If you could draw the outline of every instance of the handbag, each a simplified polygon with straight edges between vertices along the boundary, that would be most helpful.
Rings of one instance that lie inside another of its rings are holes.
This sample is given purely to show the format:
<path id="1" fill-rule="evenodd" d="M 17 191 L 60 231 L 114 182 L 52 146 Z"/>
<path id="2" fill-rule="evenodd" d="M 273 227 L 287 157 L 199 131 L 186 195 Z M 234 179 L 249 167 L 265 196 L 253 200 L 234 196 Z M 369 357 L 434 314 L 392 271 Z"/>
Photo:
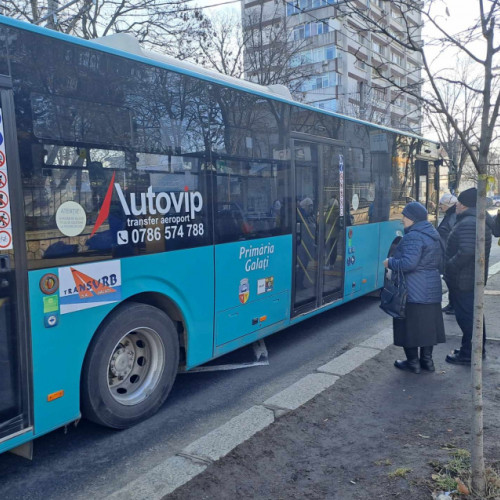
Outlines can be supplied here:
<path id="1" fill-rule="evenodd" d="M 396 273 L 393 272 L 390 279 L 385 279 L 384 287 L 381 293 L 381 301 L 380 308 L 395 319 L 405 319 L 405 314 L 407 298 L 407 290 L 406 281 L 404 277 L 404 274 L 401 270 Z"/>

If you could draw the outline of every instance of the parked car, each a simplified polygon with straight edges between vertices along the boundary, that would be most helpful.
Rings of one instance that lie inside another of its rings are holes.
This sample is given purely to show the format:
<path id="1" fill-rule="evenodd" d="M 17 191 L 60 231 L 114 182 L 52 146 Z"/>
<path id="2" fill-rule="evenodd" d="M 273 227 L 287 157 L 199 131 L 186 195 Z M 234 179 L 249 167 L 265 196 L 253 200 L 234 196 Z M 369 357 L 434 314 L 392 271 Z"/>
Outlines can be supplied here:
<path id="1" fill-rule="evenodd" d="M 499 207 L 500 207 L 500 195 L 495 195 L 491 197 L 492 201 L 494 206 Z"/>

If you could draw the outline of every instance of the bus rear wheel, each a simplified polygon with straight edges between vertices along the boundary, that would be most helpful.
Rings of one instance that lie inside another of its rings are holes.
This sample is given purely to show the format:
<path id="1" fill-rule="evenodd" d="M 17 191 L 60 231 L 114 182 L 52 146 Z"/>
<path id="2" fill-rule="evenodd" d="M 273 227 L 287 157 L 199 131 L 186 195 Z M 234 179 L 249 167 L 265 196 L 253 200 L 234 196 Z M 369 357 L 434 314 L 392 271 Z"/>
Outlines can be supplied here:
<path id="1" fill-rule="evenodd" d="M 155 413 L 166 399 L 171 389 L 177 373 L 179 360 L 179 348 L 177 332 L 171 319 L 162 311 L 150 305 L 132 302 L 123 305 L 108 317 L 97 332 L 90 346 L 85 359 L 82 375 L 81 390 L 82 412 L 85 417 L 99 424 L 116 429 L 124 429 L 139 423 Z"/>

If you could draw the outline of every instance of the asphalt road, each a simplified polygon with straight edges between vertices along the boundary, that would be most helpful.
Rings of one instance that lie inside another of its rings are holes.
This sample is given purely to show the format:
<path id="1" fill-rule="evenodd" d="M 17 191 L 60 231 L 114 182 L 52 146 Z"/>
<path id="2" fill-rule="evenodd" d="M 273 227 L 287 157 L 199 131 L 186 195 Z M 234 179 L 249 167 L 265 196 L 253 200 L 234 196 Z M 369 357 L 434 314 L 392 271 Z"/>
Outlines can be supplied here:
<path id="1" fill-rule="evenodd" d="M 378 300 L 366 297 L 337 308 L 266 338 L 266 344 L 269 355 L 269 365 L 230 371 L 180 374 L 167 401 L 158 414 L 146 422 L 126 431 L 112 431 L 83 420 L 78 426 L 55 431 L 36 440 L 34 446 L 34 460 L 31 462 L 8 453 L 0 454 L 0 496 L 2 500 L 19 499 L 95 499 L 104 498 L 177 452 L 193 441 L 230 419 L 287 387 L 322 364 L 381 330 L 386 317 L 378 308 Z M 253 352 L 248 346 L 217 361 L 231 363 L 252 360 Z M 500 261 L 500 248 L 494 240 L 490 265 Z"/>

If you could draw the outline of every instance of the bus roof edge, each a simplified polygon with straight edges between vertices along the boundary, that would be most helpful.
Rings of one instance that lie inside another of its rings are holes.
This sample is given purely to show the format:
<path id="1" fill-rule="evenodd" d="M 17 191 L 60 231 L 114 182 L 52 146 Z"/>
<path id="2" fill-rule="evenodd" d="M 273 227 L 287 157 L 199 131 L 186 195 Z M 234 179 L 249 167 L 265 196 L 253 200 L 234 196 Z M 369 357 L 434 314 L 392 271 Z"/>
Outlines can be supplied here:
<path id="1" fill-rule="evenodd" d="M 144 50 L 135 36 L 128 33 L 117 33 L 95 39 L 91 41 L 104 46 L 172 65 L 178 66 L 190 71 L 208 76 L 213 79 L 220 80 L 262 92 L 267 92 L 293 101 L 294 100 L 289 89 L 284 85 L 275 85 L 263 86 L 253 82 L 223 74 L 217 71 L 208 69 L 197 64 L 179 59 L 152 51 Z"/>

